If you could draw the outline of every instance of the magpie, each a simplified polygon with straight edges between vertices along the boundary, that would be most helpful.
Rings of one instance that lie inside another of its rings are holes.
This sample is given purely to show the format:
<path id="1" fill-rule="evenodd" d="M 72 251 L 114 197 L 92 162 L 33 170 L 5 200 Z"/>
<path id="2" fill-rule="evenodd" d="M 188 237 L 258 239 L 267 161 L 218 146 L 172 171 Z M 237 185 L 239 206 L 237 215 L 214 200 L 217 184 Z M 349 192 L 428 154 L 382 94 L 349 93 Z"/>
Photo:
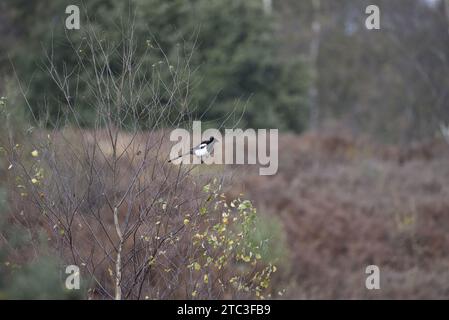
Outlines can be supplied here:
<path id="1" fill-rule="evenodd" d="M 214 144 L 219 140 L 215 139 L 213 136 L 206 140 L 202 141 L 199 145 L 193 148 L 187 153 L 181 155 L 172 159 L 168 160 L 169 163 L 173 161 L 183 157 L 187 155 L 194 155 L 200 158 L 201 159 L 201 163 L 203 163 L 202 157 L 205 156 L 209 156 L 213 151 Z"/>

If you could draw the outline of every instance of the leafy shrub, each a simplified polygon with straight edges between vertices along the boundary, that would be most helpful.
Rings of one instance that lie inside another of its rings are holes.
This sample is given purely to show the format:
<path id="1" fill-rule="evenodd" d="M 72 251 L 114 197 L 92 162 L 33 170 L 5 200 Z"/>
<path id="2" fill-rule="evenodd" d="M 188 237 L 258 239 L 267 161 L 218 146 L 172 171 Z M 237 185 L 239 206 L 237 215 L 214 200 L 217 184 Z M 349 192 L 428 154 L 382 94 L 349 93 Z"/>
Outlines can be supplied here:
<path id="1" fill-rule="evenodd" d="M 136 56 L 139 47 L 132 36 L 134 29 L 126 29 L 124 39 L 115 44 L 123 51 L 103 39 L 94 29 L 86 34 L 86 55 L 74 52 L 78 64 L 73 73 L 64 68 L 60 69 L 54 60 L 49 59 L 47 71 L 59 90 L 56 99 L 62 97 L 61 103 L 55 105 L 60 116 L 55 123 L 48 117 L 48 124 L 40 118 L 28 125 L 34 130 L 19 129 L 19 135 L 10 124 L 7 138 L 2 144 L 12 169 L 8 172 L 17 195 L 14 199 L 14 213 L 25 217 L 28 221 L 30 241 L 36 241 L 39 235 L 35 225 L 45 228 L 53 250 L 60 253 L 59 259 L 65 263 L 79 266 L 82 278 L 89 284 L 87 298 L 142 299 L 187 298 L 268 297 L 269 280 L 276 267 L 262 260 L 261 246 L 249 240 L 248 236 L 254 228 L 254 209 L 248 201 L 230 203 L 236 208 L 229 211 L 217 195 L 202 187 L 218 176 L 196 175 L 192 168 L 167 163 L 166 143 L 168 134 L 164 127 L 167 121 L 177 128 L 192 118 L 192 109 L 181 103 L 190 89 L 179 74 L 189 67 L 181 64 L 171 68 L 168 60 L 153 66 L 144 55 Z M 90 130 L 84 129 L 85 114 L 77 108 L 77 99 L 84 100 L 83 94 L 73 89 L 71 81 L 75 79 L 78 87 L 88 87 L 92 92 L 90 104 L 94 111 L 90 121 L 96 125 Z M 211 236 L 202 246 L 196 238 L 197 234 L 204 237 Z M 165 69 L 172 71 L 169 78 L 164 78 Z M 150 99 L 145 98 L 146 89 L 151 92 Z M 27 134 L 26 140 L 17 140 L 22 134 Z M 103 70 L 121 70 L 117 74 Z M 201 279 L 197 277 L 202 268 L 206 273 L 201 273 Z"/>
<path id="2" fill-rule="evenodd" d="M 193 295 L 206 298 L 210 297 L 210 289 L 212 288 L 220 294 L 228 294 L 231 298 L 254 297 L 262 298 L 271 296 L 268 290 L 272 273 L 276 272 L 276 266 L 270 262 L 264 262 L 265 254 L 263 250 L 264 241 L 255 241 L 250 237 L 256 232 L 256 210 L 249 200 L 236 199 L 229 202 L 221 191 L 221 186 L 214 182 L 203 187 L 208 196 L 200 210 L 200 215 L 196 217 L 195 222 L 190 228 L 191 232 L 195 232 L 193 244 L 196 249 L 196 255 L 192 259 L 189 267 L 198 272 L 194 275 L 196 280 Z M 190 226 L 190 220 L 186 217 L 185 223 Z M 214 289 L 209 282 L 218 284 Z"/>

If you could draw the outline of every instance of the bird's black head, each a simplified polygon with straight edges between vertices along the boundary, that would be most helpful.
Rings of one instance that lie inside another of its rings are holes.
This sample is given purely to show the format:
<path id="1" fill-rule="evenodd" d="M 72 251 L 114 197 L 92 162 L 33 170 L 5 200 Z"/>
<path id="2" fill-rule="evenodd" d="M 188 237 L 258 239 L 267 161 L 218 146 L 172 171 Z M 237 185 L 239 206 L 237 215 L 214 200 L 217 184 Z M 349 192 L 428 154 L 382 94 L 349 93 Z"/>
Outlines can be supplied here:
<path id="1" fill-rule="evenodd" d="M 209 139 L 209 142 L 213 142 L 215 139 L 212 135 Z"/>

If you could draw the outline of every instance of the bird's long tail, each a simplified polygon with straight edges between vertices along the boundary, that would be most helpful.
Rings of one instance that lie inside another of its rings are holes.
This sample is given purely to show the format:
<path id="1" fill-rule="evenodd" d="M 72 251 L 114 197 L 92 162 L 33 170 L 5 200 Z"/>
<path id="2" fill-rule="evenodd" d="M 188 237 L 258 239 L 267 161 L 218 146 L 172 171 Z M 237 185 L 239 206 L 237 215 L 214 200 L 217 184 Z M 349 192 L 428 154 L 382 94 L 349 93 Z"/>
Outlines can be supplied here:
<path id="1" fill-rule="evenodd" d="M 179 156 L 168 160 L 169 164 L 170 163 L 173 161 L 183 157 L 192 153 L 190 152 L 183 154 Z"/>

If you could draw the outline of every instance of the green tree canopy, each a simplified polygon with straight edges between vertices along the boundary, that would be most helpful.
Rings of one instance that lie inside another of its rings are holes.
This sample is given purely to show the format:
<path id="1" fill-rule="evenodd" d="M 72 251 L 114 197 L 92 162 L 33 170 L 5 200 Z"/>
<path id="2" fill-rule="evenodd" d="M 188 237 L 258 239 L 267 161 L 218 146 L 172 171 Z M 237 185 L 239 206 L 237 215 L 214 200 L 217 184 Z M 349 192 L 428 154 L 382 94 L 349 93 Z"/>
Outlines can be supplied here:
<path id="1" fill-rule="evenodd" d="M 81 6 L 81 30 L 66 30 L 64 26 L 66 2 L 42 1 L 30 4 L 26 1 L 8 1 L 6 6 L 12 6 L 10 20 L 17 25 L 24 19 L 28 20 L 17 31 L 22 40 L 12 54 L 13 61 L 22 80 L 29 81 L 29 102 L 42 119 L 45 110 L 50 109 L 50 120 L 60 116 L 58 105 L 62 100 L 48 74 L 41 66 L 46 57 L 41 52 L 46 51 L 57 68 L 70 70 L 77 60 L 72 48 L 83 50 L 83 29 L 90 28 L 112 43 L 118 43 L 129 35 L 129 24 L 133 22 L 136 51 L 136 55 L 152 63 L 167 59 L 173 65 L 188 65 L 183 74 L 184 80 L 189 80 L 190 85 L 184 88 L 189 98 L 185 102 L 195 111 L 192 117 L 210 121 L 209 126 L 215 126 L 227 119 L 225 126 L 234 126 L 238 121 L 241 127 L 271 127 L 299 131 L 303 129 L 306 116 L 306 69 L 299 59 L 281 60 L 275 35 L 277 24 L 277 16 L 264 14 L 261 0 L 238 0 L 232 1 L 210 0 L 176 0 L 172 1 L 152 0 L 117 1 L 111 0 L 94 0 L 85 3 L 85 7 Z M 89 88 L 77 86 L 77 107 L 84 120 L 83 124 L 88 126 L 95 104 L 89 95 Z M 162 70 L 162 78 L 168 77 L 169 70 Z M 82 70 L 81 78 L 94 70 Z M 147 46 L 161 49 L 148 53 Z M 146 92 L 145 98 L 151 99 L 151 92 Z M 117 77 L 121 73 L 117 67 Z"/>

